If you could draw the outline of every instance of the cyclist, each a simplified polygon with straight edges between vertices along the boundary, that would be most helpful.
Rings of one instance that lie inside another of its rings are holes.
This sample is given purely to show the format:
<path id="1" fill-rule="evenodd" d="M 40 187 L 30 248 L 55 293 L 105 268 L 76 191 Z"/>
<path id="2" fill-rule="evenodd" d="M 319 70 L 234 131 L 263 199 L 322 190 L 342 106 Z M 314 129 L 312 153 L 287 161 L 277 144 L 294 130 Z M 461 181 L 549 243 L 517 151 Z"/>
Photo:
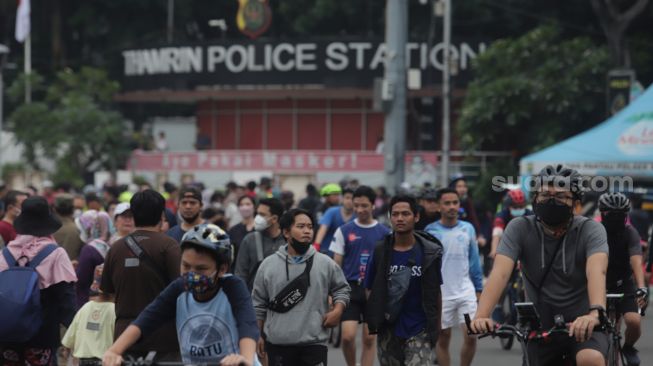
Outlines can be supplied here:
<path id="1" fill-rule="evenodd" d="M 234 365 L 255 365 L 255 349 L 259 335 L 253 306 L 246 284 L 239 277 L 227 274 L 232 258 L 232 248 L 228 237 L 222 229 L 212 224 L 201 224 L 188 231 L 182 239 L 181 277 L 172 282 L 138 317 L 120 336 L 103 356 L 103 365 L 120 365 L 122 361 L 121 355 L 132 345 L 162 324 L 172 319 L 176 319 L 177 334 L 183 363 Z"/>
<path id="2" fill-rule="evenodd" d="M 635 281 L 642 294 L 648 294 L 648 289 L 645 285 L 642 263 L 642 253 L 639 234 L 634 227 L 626 223 L 628 213 L 631 207 L 630 200 L 624 195 L 620 193 L 605 193 L 599 197 L 599 209 L 601 216 L 601 222 L 607 231 L 608 243 L 610 249 L 607 276 L 607 286 L 608 293 L 636 294 Z M 641 317 L 638 312 L 639 308 L 643 308 L 645 304 L 645 298 L 625 297 L 618 306 L 617 311 L 622 314 L 626 324 L 625 339 L 622 351 L 629 365 L 640 365 L 640 360 L 634 345 L 641 335 Z"/>
<path id="3" fill-rule="evenodd" d="M 533 215 L 532 211 L 526 208 L 526 198 L 522 190 L 518 189 L 509 190 L 506 196 L 504 207 L 496 216 L 494 220 L 492 234 L 491 250 L 489 254 L 490 258 L 494 258 L 502 235 L 507 225 L 513 218 L 528 215 Z"/>
<path id="4" fill-rule="evenodd" d="M 527 298 L 534 303 L 542 319 L 542 325 L 544 329 L 553 327 L 554 315 L 561 314 L 566 321 L 572 321 L 568 336 L 559 334 L 545 344 L 530 342 L 527 350 L 529 359 L 538 361 L 538 365 L 561 365 L 563 358 L 575 357 L 578 366 L 604 365 L 608 347 L 608 338 L 604 332 L 593 332 L 594 328 L 600 324 L 599 315 L 605 308 L 606 295 L 605 286 L 609 250 L 605 230 L 599 223 L 573 214 L 574 204 L 582 199 L 582 177 L 577 171 L 558 165 L 545 167 L 535 179 L 535 192 L 533 200 L 536 215 L 512 220 L 502 236 L 492 271 L 480 299 L 477 313 L 471 325 L 473 332 L 490 332 L 495 324 L 489 316 L 498 301 L 512 273 L 516 260 L 520 261 L 525 280 Z"/>
<path id="5" fill-rule="evenodd" d="M 340 186 L 336 184 L 328 184 L 321 191 L 322 195 L 326 197 L 325 204 L 334 202 L 335 197 L 339 200 L 342 192 L 342 205 L 334 205 L 328 208 L 319 219 L 319 228 L 316 234 L 315 241 L 316 245 L 319 245 L 319 251 L 332 257 L 333 253 L 329 251 L 329 247 L 332 241 L 337 228 L 354 220 L 355 216 L 353 201 L 353 197 L 354 191 L 348 188 L 341 190 Z"/>

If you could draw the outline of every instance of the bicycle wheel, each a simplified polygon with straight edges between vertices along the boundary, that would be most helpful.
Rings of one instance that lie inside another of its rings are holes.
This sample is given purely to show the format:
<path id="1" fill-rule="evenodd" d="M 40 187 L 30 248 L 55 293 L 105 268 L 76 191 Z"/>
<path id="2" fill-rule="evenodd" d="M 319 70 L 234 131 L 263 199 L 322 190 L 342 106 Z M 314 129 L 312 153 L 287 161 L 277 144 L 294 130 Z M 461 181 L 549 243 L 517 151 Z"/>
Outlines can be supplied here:
<path id="1" fill-rule="evenodd" d="M 507 292 L 502 300 L 501 305 L 501 310 L 504 322 L 509 323 L 513 323 L 512 308 L 511 298 Z M 514 340 L 514 336 L 508 336 L 506 337 L 501 337 L 499 338 L 502 349 L 507 350 L 511 350 Z"/>

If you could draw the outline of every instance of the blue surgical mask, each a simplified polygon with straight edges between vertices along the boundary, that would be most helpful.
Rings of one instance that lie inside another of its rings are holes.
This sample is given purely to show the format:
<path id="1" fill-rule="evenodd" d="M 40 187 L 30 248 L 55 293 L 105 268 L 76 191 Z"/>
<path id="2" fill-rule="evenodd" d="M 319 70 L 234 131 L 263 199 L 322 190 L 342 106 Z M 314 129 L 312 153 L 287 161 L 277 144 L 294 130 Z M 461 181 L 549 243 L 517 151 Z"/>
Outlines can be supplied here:
<path id="1" fill-rule="evenodd" d="M 525 208 L 517 209 L 512 209 L 511 207 L 510 212 L 511 216 L 516 217 L 522 216 L 526 213 L 526 209 Z"/>

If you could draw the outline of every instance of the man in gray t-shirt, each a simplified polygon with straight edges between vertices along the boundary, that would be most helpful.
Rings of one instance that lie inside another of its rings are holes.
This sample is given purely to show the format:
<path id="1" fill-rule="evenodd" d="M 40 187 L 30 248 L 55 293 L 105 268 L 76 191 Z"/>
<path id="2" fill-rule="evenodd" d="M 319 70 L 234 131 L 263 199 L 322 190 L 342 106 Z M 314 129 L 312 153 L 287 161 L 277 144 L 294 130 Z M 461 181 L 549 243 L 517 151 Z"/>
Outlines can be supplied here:
<path id="1" fill-rule="evenodd" d="M 575 338 L 563 334 L 557 334 L 546 344 L 530 342 L 528 346 L 528 356 L 531 363 L 539 366 L 563 364 L 562 357 L 575 357 L 578 366 L 604 365 L 608 347 L 608 339 L 605 333 L 592 331 L 599 323 L 599 312 L 605 310 L 606 276 L 609 249 L 605 230 L 601 224 L 573 214 L 573 210 L 582 197 L 582 178 L 576 171 L 560 166 L 546 166 L 537 178 L 539 185 L 533 193 L 534 216 L 518 218 L 510 222 L 501 239 L 492 271 L 480 299 L 477 314 L 471 326 L 473 332 L 488 332 L 495 326 L 489 316 L 499 300 L 516 264 L 519 259 L 525 282 L 527 299 L 536 305 L 543 328 L 548 330 L 553 324 L 553 316 L 562 314 L 567 322 L 572 322 L 568 333 Z"/>

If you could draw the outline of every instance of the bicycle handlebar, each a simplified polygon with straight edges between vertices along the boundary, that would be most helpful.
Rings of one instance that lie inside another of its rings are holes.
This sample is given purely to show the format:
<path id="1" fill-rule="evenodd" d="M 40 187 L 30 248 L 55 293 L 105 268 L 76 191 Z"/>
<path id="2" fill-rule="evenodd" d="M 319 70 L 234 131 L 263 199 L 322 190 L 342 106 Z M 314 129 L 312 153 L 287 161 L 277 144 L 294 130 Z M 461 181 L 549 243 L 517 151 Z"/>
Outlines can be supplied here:
<path id="1" fill-rule="evenodd" d="M 554 334 L 567 334 L 572 323 L 564 323 L 564 327 L 558 324 L 547 330 L 535 330 L 521 329 L 516 326 L 508 324 L 501 324 L 495 323 L 495 327 L 491 332 L 485 333 L 476 333 L 471 330 L 471 319 L 469 314 L 464 314 L 464 317 L 468 332 L 468 335 L 479 335 L 479 339 L 490 336 L 493 337 L 501 337 L 514 336 L 521 340 L 533 341 L 534 340 L 545 340 Z M 606 329 L 606 325 L 602 320 L 601 324 L 594 328 L 595 331 L 601 331 Z"/>

